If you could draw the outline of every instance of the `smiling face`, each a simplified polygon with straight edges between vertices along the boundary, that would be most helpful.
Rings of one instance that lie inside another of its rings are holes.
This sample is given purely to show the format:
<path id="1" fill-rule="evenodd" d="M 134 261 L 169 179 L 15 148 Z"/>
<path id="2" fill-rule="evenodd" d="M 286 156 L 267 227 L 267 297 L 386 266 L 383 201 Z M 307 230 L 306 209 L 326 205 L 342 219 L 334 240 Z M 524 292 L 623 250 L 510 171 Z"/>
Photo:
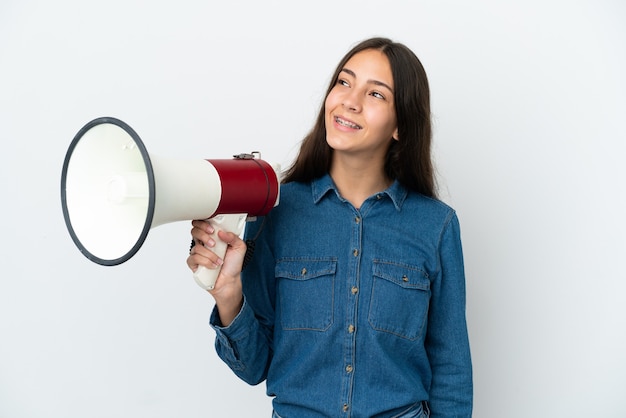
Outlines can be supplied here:
<path id="1" fill-rule="evenodd" d="M 394 86 L 390 63 L 385 54 L 377 50 L 370 49 L 359 52 L 349 59 L 339 74 L 335 85 L 329 93 L 325 101 L 326 140 L 335 153 L 344 153 L 383 161 L 391 140 L 397 139 L 397 124 L 394 103 Z"/>

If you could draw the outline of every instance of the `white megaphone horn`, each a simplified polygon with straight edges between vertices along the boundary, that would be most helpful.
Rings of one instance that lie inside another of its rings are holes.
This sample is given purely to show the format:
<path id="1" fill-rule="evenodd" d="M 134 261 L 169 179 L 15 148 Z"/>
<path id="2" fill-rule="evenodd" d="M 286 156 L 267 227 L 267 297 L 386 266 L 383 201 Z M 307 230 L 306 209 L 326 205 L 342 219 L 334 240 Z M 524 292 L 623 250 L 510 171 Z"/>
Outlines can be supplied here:
<path id="1" fill-rule="evenodd" d="M 82 253 L 91 261 L 106 266 L 118 265 L 133 257 L 143 244 L 150 229 L 163 224 L 182 220 L 205 219 L 213 225 L 216 231 L 222 229 L 241 235 L 246 219 L 267 214 L 279 201 L 280 167 L 261 160 L 258 153 L 236 155 L 233 159 L 197 160 L 180 160 L 151 157 L 136 132 L 124 122 L 110 117 L 102 117 L 89 122 L 77 133 L 68 150 L 64 162 L 61 181 L 61 198 L 65 223 L 74 242 Z M 199 267 L 193 275 L 198 285 L 209 290 L 214 287 L 220 269 Z M 227 244 L 215 238 L 217 245 L 211 249 L 223 259 Z"/>

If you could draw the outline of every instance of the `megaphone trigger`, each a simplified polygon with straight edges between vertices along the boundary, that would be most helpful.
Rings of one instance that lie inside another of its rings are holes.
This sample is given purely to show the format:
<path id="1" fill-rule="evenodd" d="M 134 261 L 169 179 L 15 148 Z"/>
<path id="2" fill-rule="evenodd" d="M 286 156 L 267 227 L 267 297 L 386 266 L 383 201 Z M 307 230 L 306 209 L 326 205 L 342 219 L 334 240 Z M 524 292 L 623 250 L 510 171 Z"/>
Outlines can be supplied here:
<path id="1" fill-rule="evenodd" d="M 227 248 L 227 244 L 218 237 L 218 233 L 220 230 L 232 232 L 238 235 L 242 233 L 248 214 L 226 214 L 222 215 L 218 215 L 212 218 L 205 220 L 213 226 L 214 230 L 211 236 L 215 242 L 215 246 L 210 248 L 217 256 L 223 259 L 226 253 Z M 193 277 L 199 286 L 206 290 L 210 290 L 214 289 L 218 277 L 221 269 L 220 267 L 210 269 L 200 265 L 193 274 Z"/>

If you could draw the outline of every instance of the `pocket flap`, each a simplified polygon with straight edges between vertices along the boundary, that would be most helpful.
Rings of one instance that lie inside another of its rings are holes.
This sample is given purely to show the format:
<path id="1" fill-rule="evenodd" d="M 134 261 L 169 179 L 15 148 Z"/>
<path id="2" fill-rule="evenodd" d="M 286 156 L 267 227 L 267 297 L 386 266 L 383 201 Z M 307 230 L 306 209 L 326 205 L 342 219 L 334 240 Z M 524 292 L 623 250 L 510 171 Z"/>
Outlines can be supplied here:
<path id="1" fill-rule="evenodd" d="M 306 258 L 296 258 L 294 259 L 286 259 L 278 260 L 276 264 L 275 271 L 275 276 L 295 280 L 307 280 L 327 275 L 335 275 L 337 261 L 333 258 L 314 259 Z"/>
<path id="2" fill-rule="evenodd" d="M 379 260 L 375 260 L 373 266 L 373 275 L 384 279 L 394 283 L 402 287 L 423 290 L 430 290 L 430 282 L 429 277 L 425 270 L 420 267 L 383 261 Z"/>

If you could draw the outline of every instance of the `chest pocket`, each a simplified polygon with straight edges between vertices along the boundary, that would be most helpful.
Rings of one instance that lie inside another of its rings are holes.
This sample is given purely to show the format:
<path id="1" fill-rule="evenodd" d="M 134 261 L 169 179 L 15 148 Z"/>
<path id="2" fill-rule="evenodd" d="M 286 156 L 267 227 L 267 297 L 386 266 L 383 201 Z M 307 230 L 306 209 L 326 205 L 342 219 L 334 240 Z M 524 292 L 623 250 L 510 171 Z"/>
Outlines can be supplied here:
<path id="1" fill-rule="evenodd" d="M 333 322 L 334 283 L 337 261 L 333 258 L 291 258 L 278 260 L 275 269 L 275 275 L 277 279 L 279 308 L 277 315 L 284 330 L 308 330 L 323 331 L 329 328 Z"/>
<path id="2" fill-rule="evenodd" d="M 375 260 L 373 266 L 373 272 L 372 291 L 368 317 L 368 321 L 373 330 L 393 334 L 411 340 L 421 338 L 424 332 L 429 305 L 430 295 L 430 281 L 427 273 L 419 267 L 383 261 Z"/>

